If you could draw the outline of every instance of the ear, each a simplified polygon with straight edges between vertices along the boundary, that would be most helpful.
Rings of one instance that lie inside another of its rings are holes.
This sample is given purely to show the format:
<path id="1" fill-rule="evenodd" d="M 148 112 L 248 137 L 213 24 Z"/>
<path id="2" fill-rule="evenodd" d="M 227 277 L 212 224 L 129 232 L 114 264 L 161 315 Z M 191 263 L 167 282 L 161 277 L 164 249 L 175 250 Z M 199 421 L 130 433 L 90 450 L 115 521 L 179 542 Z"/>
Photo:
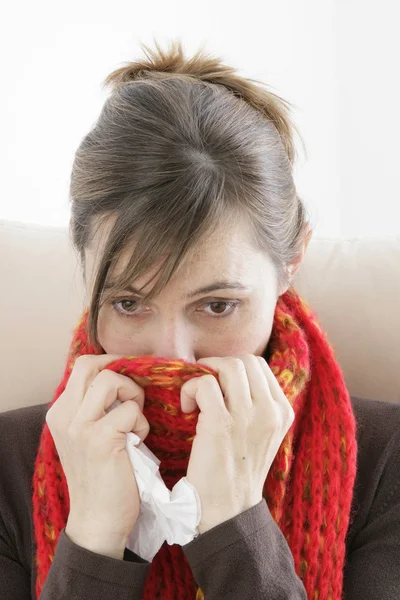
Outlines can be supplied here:
<path id="1" fill-rule="evenodd" d="M 311 226 L 308 222 L 305 226 L 306 232 L 301 252 L 298 255 L 286 268 L 291 280 L 295 276 L 303 261 L 304 256 L 313 233 Z M 284 294 L 290 286 L 292 284 L 289 282 L 281 292 L 280 290 L 279 296 Z"/>

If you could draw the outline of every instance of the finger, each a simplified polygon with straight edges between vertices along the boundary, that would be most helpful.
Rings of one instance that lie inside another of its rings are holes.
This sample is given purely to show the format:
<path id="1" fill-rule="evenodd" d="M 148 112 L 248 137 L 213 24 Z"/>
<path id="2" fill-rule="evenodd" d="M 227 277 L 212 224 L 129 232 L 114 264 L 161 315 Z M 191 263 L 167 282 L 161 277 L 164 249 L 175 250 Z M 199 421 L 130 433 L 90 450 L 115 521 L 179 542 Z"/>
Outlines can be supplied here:
<path id="1" fill-rule="evenodd" d="M 138 403 L 133 401 L 127 400 L 108 413 L 95 424 L 104 431 L 117 431 L 123 433 L 132 432 L 139 436 L 142 442 L 146 438 L 150 430 L 150 426 L 148 421 L 144 415 Z"/>
<path id="2" fill-rule="evenodd" d="M 254 407 L 261 398 L 272 406 L 273 399 L 268 380 L 265 375 L 263 368 L 258 359 L 258 357 L 252 354 L 238 356 L 245 366 L 249 385 L 252 402 L 252 407 Z M 245 408 L 249 408 L 247 404 L 246 404 Z"/>
<path id="3" fill-rule="evenodd" d="M 80 422 L 91 422 L 96 421 L 105 416 L 107 410 L 116 399 L 120 400 L 122 403 L 127 400 L 135 400 L 142 412 L 144 405 L 144 390 L 135 382 L 130 378 L 126 376 L 104 368 L 95 378 L 90 385 L 84 397 L 76 415 L 76 420 Z"/>
<path id="4" fill-rule="evenodd" d="M 267 380 L 271 393 L 273 400 L 275 401 L 283 407 L 290 410 L 289 412 L 293 411 L 290 403 L 288 399 L 284 393 L 280 385 L 265 359 L 261 356 L 257 356 L 260 365 Z"/>
<path id="5" fill-rule="evenodd" d="M 245 364 L 240 358 L 235 357 L 211 358 L 207 358 L 196 361 L 210 367 L 218 373 L 219 381 L 223 396 L 228 412 L 238 414 L 242 414 L 252 408 L 253 402 L 251 395 L 250 387 Z"/>
<path id="6" fill-rule="evenodd" d="M 226 416 L 229 414 L 226 407 L 221 389 L 215 377 L 211 374 L 207 374 L 202 376 L 193 378 L 185 382 L 181 389 L 181 403 L 182 411 L 186 413 L 193 412 L 198 406 L 201 411 L 211 415 L 212 413 L 215 417 L 222 416 Z"/>
<path id="7" fill-rule="evenodd" d="M 102 369 L 103 369 L 110 363 L 118 359 L 122 358 L 122 355 L 114 355 L 110 354 L 94 355 L 87 354 L 79 356 L 76 360 L 66 385 L 65 390 L 67 394 L 63 395 L 56 403 L 62 404 L 64 397 L 67 401 L 66 411 L 73 416 L 75 416 L 80 406 L 89 386 Z"/>

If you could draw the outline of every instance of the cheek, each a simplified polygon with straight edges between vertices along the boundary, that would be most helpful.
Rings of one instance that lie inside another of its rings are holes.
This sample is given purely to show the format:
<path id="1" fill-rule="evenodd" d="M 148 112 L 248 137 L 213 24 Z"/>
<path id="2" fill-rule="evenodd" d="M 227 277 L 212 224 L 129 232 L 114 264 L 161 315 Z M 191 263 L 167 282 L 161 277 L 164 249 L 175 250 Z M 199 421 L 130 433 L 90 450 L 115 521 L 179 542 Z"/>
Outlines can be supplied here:
<path id="1" fill-rule="evenodd" d="M 253 315 L 243 326 L 238 341 L 232 343 L 232 347 L 236 348 L 234 355 L 245 354 L 263 355 L 267 347 L 272 331 L 275 311 L 274 307 L 269 307 L 268 310 L 262 311 L 260 310 L 255 317 Z"/>
<path id="2" fill-rule="evenodd" d="M 210 356 L 237 356 L 245 354 L 249 354 L 262 355 L 269 341 L 273 324 L 274 310 L 269 310 L 260 314 L 255 311 L 250 311 L 248 315 L 238 322 L 232 323 L 225 330 L 208 331 L 207 334 L 199 338 L 197 348 L 203 357 Z"/>
<path id="3" fill-rule="evenodd" d="M 199 358 L 214 356 L 237 356 L 243 354 L 261 354 L 268 343 L 273 325 L 274 310 L 262 311 L 253 308 L 242 315 L 242 318 L 231 322 L 227 321 L 227 326 L 210 326 L 196 329 L 187 349 Z M 106 306 L 100 312 L 98 322 L 98 339 L 106 354 L 135 355 L 147 354 L 157 351 L 157 344 L 153 337 L 154 332 L 146 327 L 141 328 L 136 325 L 134 329 L 123 319 L 114 314 Z"/>
<path id="4" fill-rule="evenodd" d="M 126 327 L 124 328 L 123 324 L 118 322 L 114 315 L 110 314 L 109 310 L 102 308 L 99 315 L 97 328 L 99 341 L 106 354 L 133 354 L 134 351 L 132 339 L 128 340 Z"/>

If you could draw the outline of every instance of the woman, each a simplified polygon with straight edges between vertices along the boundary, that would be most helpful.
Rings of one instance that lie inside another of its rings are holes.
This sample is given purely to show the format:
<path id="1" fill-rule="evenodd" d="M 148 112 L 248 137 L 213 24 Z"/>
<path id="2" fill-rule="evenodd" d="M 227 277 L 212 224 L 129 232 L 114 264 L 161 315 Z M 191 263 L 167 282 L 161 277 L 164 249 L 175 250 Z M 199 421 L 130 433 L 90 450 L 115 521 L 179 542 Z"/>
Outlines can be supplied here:
<path id="1" fill-rule="evenodd" d="M 74 331 L 63 378 L 51 403 L 0 414 L 1 472 L 0 570 L 2 599 L 115 598 L 300 599 L 398 599 L 400 590 L 400 406 L 350 397 L 334 355 L 316 316 L 290 285 L 303 260 L 312 230 L 293 182 L 294 129 L 285 100 L 239 76 L 218 60 L 199 53 L 187 60 L 177 42 L 167 52 L 147 50 L 147 59 L 128 64 L 112 73 L 105 81 L 114 88 L 97 122 L 77 149 L 71 180 L 71 237 L 81 257 L 88 302 Z M 161 460 L 160 472 L 170 489 L 183 475 L 198 493 L 202 510 L 197 535 L 185 546 L 163 544 L 151 563 L 131 550 L 126 542 L 140 515 L 140 497 L 125 445 L 128 432 L 135 432 Z"/>

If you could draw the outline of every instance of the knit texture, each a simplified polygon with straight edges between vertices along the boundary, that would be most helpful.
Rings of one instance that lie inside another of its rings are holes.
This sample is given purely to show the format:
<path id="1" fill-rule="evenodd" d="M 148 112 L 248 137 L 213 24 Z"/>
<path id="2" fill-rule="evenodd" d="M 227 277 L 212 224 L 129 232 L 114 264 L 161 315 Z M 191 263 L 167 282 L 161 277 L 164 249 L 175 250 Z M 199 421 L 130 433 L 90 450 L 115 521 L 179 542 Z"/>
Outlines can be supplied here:
<path id="1" fill-rule="evenodd" d="M 295 419 L 283 440 L 269 471 L 263 489 L 263 495 L 273 518 L 283 533 L 293 556 L 296 572 L 303 582 L 309 600 L 340 600 L 342 596 L 346 533 L 350 522 L 350 514 L 356 471 L 357 448 L 355 419 L 341 369 L 335 359 L 333 350 L 313 311 L 292 287 L 277 300 L 271 336 L 264 356 L 295 413 Z M 125 356 L 109 363 L 106 368 L 130 377 L 145 389 L 144 413 L 150 424 L 150 432 L 144 442 L 160 460 L 160 473 L 169 489 L 186 473 L 200 409 L 186 415 L 180 408 L 180 388 L 186 380 L 209 373 L 218 377 L 217 373 L 204 365 L 148 356 Z M 60 532 L 66 525 L 69 512 L 68 486 L 51 433 L 46 422 L 41 434 L 33 478 L 33 513 L 36 550 L 36 593 L 38 599 L 52 562 Z M 199 600 L 204 597 L 193 576 L 181 547 L 164 542 L 151 564 L 143 595 L 143 600 Z M 63 378 L 56 390 L 49 408 L 63 392 L 77 357 L 83 354 L 99 354 L 88 342 L 86 331 L 87 313 L 85 309 L 74 330 Z"/>

